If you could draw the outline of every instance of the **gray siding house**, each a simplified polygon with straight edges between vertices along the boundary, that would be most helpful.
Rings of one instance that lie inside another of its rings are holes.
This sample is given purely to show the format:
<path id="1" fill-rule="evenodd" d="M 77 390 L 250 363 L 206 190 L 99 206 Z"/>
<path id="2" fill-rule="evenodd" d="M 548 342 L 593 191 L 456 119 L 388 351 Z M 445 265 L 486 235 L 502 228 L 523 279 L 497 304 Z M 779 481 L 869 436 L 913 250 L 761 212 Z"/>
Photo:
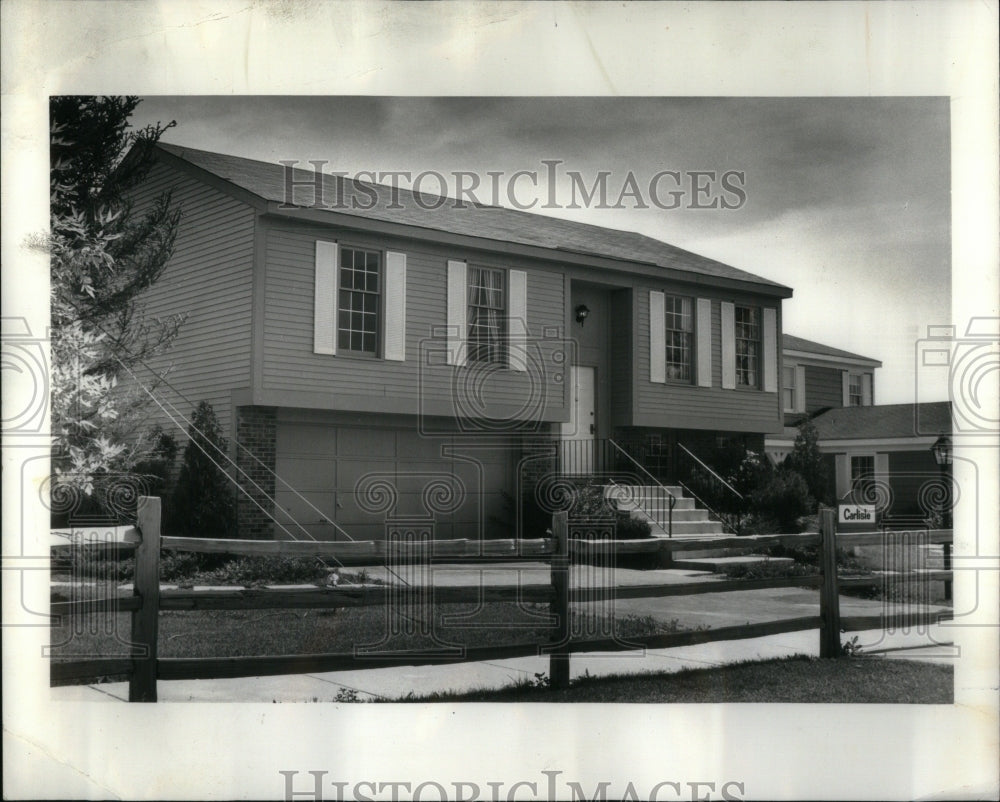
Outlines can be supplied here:
<path id="1" fill-rule="evenodd" d="M 173 259 L 145 300 L 150 314 L 186 313 L 187 319 L 172 349 L 153 368 L 168 369 L 168 385 L 157 388 L 159 424 L 176 432 L 197 401 L 210 400 L 229 434 L 239 491 L 239 529 L 242 537 L 382 538 L 391 526 L 424 526 L 435 538 L 513 536 L 517 518 L 512 507 L 547 473 L 572 459 L 585 473 L 603 441 L 630 449 L 664 481 L 678 479 L 672 453 L 680 442 L 693 452 L 734 436 L 762 450 L 765 434 L 783 430 L 781 302 L 793 293 L 788 287 L 635 233 L 443 198 L 162 143 L 140 196 L 170 190 L 183 213 Z"/>

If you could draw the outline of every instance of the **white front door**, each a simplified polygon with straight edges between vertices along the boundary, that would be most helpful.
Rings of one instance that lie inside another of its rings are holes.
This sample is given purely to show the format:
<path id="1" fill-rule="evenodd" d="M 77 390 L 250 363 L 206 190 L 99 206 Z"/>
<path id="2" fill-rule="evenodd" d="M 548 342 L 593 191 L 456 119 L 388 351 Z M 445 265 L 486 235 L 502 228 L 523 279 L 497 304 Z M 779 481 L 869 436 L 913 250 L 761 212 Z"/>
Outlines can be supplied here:
<path id="1" fill-rule="evenodd" d="M 595 371 L 594 367 L 570 366 L 570 377 L 572 394 L 570 408 L 570 420 L 566 423 L 561 424 L 562 450 L 562 464 L 564 473 L 588 474 L 593 472 L 594 462 L 594 442 L 596 431 L 595 398 Z"/>

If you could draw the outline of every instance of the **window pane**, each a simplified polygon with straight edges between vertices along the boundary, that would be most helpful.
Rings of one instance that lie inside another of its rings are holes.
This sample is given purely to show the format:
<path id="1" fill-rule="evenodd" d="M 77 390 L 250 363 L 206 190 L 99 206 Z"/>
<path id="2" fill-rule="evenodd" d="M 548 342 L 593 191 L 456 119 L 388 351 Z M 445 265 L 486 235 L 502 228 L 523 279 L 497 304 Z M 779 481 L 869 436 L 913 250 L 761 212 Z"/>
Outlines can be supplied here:
<path id="1" fill-rule="evenodd" d="M 340 294 L 338 324 L 338 342 L 341 348 L 375 354 L 377 334 L 379 325 L 380 252 L 347 247 L 340 247 Z"/>
<path id="2" fill-rule="evenodd" d="M 503 344 L 506 332 L 504 286 L 504 272 L 499 270 L 470 266 L 468 273 L 468 317 L 469 359 L 473 361 L 502 361 L 504 357 Z"/>

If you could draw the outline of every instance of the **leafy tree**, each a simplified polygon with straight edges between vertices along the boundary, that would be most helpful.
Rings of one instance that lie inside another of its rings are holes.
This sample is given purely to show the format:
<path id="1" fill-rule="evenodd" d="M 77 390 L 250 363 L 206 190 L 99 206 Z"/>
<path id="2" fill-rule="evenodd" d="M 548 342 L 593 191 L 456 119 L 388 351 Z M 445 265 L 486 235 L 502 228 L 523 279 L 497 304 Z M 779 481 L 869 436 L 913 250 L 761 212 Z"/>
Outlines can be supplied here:
<path id="1" fill-rule="evenodd" d="M 135 472 L 136 463 L 149 457 L 150 438 L 141 436 L 146 400 L 138 391 L 124 392 L 117 386 L 121 375 L 167 346 L 176 334 L 182 318 L 147 320 L 138 297 L 158 280 L 171 254 L 180 214 L 171 207 L 169 193 L 158 198 L 140 212 L 135 210 L 129 196 L 150 171 L 153 145 L 174 122 L 134 130 L 128 121 L 139 101 L 136 97 L 59 96 L 50 100 L 50 233 L 40 245 L 49 253 L 51 278 L 51 409 L 55 490 L 106 499 L 109 484 L 121 485 L 122 479 L 142 479 Z M 145 383 L 156 384 L 146 370 Z M 133 482 L 141 493 L 142 482 Z"/>
<path id="2" fill-rule="evenodd" d="M 194 410 L 188 430 L 189 442 L 185 449 L 179 474 L 171 501 L 166 511 L 168 529 L 173 534 L 188 536 L 217 537 L 230 537 L 235 535 L 235 501 L 229 476 L 221 469 L 228 446 L 227 440 L 223 435 L 221 426 L 210 403 L 202 400 Z"/>
<path id="3" fill-rule="evenodd" d="M 782 468 L 798 473 L 805 480 L 810 496 L 817 502 L 831 502 L 830 493 L 830 479 L 828 467 L 821 454 L 818 444 L 818 432 L 813 422 L 807 419 L 801 423 L 791 452 L 782 464 Z"/>

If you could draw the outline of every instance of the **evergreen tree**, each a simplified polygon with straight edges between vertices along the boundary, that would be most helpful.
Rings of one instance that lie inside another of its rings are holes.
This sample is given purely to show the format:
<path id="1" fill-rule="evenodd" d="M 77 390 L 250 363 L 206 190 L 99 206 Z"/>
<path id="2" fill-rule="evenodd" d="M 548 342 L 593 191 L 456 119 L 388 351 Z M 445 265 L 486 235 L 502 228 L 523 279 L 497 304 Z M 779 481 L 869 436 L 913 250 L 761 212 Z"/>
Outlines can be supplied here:
<path id="1" fill-rule="evenodd" d="M 832 501 L 830 489 L 830 477 L 828 468 L 818 447 L 818 432 L 813 422 L 807 418 L 801 423 L 791 452 L 782 465 L 782 468 L 797 472 L 805 481 L 811 497 L 818 502 L 825 503 Z"/>
<path id="2" fill-rule="evenodd" d="M 201 400 L 194 411 L 188 431 L 189 441 L 185 449 L 179 474 L 169 507 L 165 510 L 167 528 L 171 534 L 196 537 L 233 537 L 236 530 L 235 502 L 231 480 L 219 466 L 225 464 L 228 443 L 222 432 L 221 426 L 210 403 Z"/>

